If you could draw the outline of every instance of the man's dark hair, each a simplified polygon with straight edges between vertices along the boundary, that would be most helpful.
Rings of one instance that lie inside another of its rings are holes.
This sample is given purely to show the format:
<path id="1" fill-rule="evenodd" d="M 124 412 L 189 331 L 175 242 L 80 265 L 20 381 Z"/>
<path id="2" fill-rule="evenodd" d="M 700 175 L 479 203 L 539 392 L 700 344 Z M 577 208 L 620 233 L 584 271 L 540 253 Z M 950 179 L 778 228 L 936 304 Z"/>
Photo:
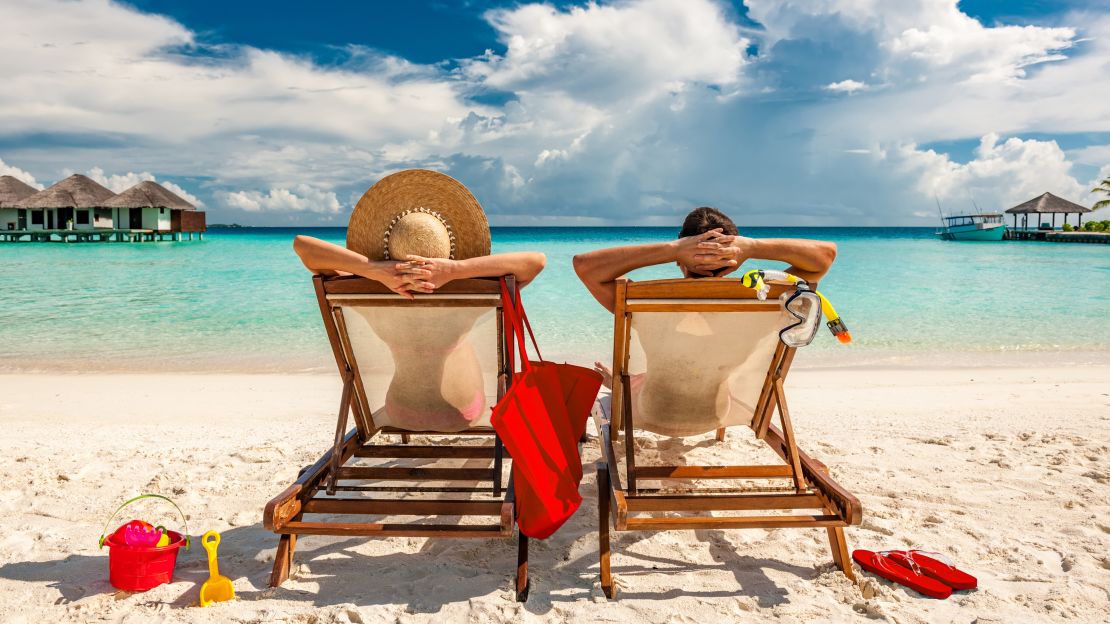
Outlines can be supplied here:
<path id="1" fill-rule="evenodd" d="M 730 218 L 718 209 L 710 207 L 700 207 L 691 211 L 686 217 L 678 238 L 699 235 L 711 230 L 720 228 L 725 235 L 738 235 L 738 228 Z M 726 267 L 710 272 L 715 276 L 727 270 Z M 691 272 L 688 276 L 694 278 L 706 276 Z"/>
<path id="2" fill-rule="evenodd" d="M 691 211 L 686 217 L 678 238 L 698 235 L 720 227 L 725 235 L 738 235 L 738 228 L 730 218 L 718 209 L 710 207 L 700 207 Z"/>

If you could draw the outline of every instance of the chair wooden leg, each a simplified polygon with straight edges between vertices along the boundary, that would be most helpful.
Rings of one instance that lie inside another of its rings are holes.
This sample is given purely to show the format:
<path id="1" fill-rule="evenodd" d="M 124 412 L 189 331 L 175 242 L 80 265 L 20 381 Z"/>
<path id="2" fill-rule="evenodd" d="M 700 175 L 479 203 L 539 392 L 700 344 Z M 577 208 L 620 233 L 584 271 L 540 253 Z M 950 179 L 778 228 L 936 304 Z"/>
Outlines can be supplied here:
<path id="1" fill-rule="evenodd" d="M 279 543 L 275 555 L 275 560 L 270 580 L 270 587 L 278 587 L 285 582 L 288 578 L 291 566 L 297 538 L 295 534 L 284 534 L 280 536 Z"/>
<path id="2" fill-rule="evenodd" d="M 725 437 L 726 429 L 722 427 L 717 429 L 715 439 L 719 442 L 724 441 Z"/>
<path id="3" fill-rule="evenodd" d="M 600 575 L 602 588 L 607 598 L 611 599 L 615 598 L 615 588 L 612 582 L 610 562 L 610 528 L 609 524 L 610 504 L 610 483 L 608 467 L 599 467 L 597 473 L 598 493 L 599 529 Z"/>
<path id="4" fill-rule="evenodd" d="M 528 542 L 529 538 L 523 534 L 518 530 L 518 559 L 515 584 L 516 598 L 517 602 L 526 602 L 529 594 L 530 584 L 528 574 Z"/>
<path id="5" fill-rule="evenodd" d="M 848 551 L 845 535 L 842 527 L 829 527 L 827 529 L 834 562 L 837 566 L 848 578 L 854 582 L 857 580 L 852 569 L 851 560 Z"/>

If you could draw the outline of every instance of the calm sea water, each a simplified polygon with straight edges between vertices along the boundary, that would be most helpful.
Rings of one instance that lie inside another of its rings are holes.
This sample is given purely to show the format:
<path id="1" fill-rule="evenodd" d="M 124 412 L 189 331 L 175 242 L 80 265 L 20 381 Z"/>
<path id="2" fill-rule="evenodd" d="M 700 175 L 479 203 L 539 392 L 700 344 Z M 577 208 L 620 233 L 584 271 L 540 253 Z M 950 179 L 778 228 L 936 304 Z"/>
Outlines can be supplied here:
<path id="1" fill-rule="evenodd" d="M 333 365 L 308 275 L 291 250 L 291 239 L 300 232 L 342 244 L 346 231 L 340 228 L 255 228 L 210 230 L 204 242 L 143 244 L 0 244 L 0 280 L 4 300 L 0 313 L 0 370 L 213 370 L 288 371 L 329 370 Z M 1105 361 L 1110 345 L 1110 246 L 1021 242 L 955 243 L 936 240 L 929 228 L 747 228 L 744 233 L 756 237 L 813 237 L 837 242 L 839 259 L 822 287 L 850 326 L 856 342 L 850 347 L 839 346 L 825 330 L 804 352 L 806 362 L 836 361 L 909 363 L 944 356 L 956 364 L 971 364 L 1013 351 L 1044 353 L 1046 358 L 1069 352 Z M 547 357 L 582 362 L 610 353 L 612 320 L 579 283 L 570 264 L 574 253 L 603 246 L 669 240 L 675 228 L 494 228 L 493 251 L 538 250 L 548 254 L 548 268 L 525 293 L 525 301 Z M 631 277 L 644 279 L 679 276 L 674 265 L 640 270 Z M 774 262 L 751 265 L 775 269 Z"/>

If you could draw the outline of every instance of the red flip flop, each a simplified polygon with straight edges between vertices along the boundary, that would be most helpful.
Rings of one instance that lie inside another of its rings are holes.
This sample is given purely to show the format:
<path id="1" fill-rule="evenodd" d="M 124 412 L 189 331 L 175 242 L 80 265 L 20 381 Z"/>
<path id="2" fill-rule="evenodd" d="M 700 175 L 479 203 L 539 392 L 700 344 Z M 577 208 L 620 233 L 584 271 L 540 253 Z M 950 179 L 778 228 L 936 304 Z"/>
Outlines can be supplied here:
<path id="1" fill-rule="evenodd" d="M 956 590 L 976 589 L 977 585 L 977 578 L 958 569 L 941 554 L 917 550 L 903 551 L 896 550 L 885 553 L 891 559 L 899 565 L 913 569 Z"/>
<path id="2" fill-rule="evenodd" d="M 910 588 L 926 596 L 941 599 L 949 597 L 952 592 L 952 588 L 939 581 L 919 573 L 910 568 L 896 563 L 884 553 L 878 553 L 866 550 L 855 550 L 852 554 L 853 559 L 865 570 L 883 578 Z"/>

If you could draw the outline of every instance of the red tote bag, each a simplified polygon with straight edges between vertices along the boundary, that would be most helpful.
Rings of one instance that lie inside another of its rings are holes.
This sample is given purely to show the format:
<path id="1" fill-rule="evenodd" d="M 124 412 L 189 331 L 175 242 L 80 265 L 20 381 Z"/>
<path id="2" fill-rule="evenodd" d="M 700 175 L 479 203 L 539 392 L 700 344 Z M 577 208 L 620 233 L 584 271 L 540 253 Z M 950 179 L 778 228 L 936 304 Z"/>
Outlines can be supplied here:
<path id="1" fill-rule="evenodd" d="M 595 371 L 571 365 L 528 360 L 525 346 L 524 329 L 528 324 L 519 301 L 519 292 L 513 298 L 502 280 L 502 297 L 510 368 L 514 369 L 512 383 L 502 400 L 494 407 L 491 422 L 513 460 L 514 490 L 517 509 L 517 524 L 524 535 L 541 539 L 551 536 L 579 508 L 582 499 L 578 491 L 583 469 L 576 445 L 584 432 L 589 413 L 601 385 L 601 375 Z M 519 348 L 521 355 L 521 372 L 515 372 L 514 347 Z"/>

